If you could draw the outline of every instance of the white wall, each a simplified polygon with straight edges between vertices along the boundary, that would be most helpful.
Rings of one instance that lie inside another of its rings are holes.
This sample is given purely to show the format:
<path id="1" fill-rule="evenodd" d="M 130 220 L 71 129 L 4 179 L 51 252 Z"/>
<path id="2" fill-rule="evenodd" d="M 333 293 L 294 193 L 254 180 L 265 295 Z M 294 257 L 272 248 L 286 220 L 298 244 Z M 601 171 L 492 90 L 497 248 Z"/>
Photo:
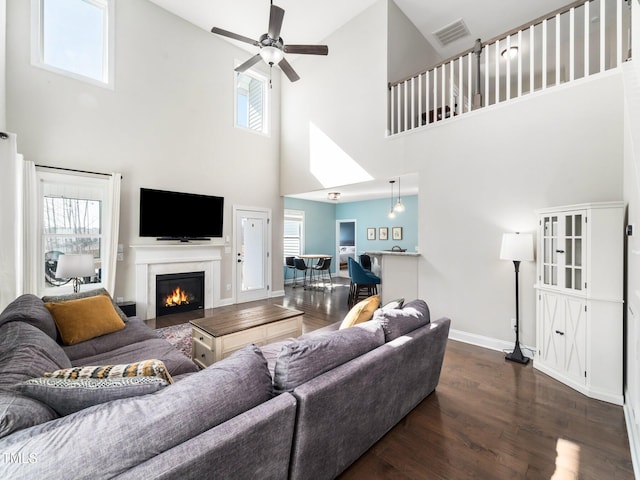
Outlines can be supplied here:
<path id="1" fill-rule="evenodd" d="M 5 130 L 6 128 L 6 0 L 0 0 L 0 131 Z"/>
<path id="2" fill-rule="evenodd" d="M 388 26 L 387 30 L 388 44 L 387 54 L 388 82 L 397 81 L 424 70 L 440 62 L 442 58 L 397 5 L 393 0 L 388 0 Z"/>
<path id="3" fill-rule="evenodd" d="M 317 65 L 310 82 L 295 88 L 283 88 L 283 109 L 281 190 L 287 195 L 320 188 L 309 173 L 310 151 L 306 127 L 310 122 L 319 123 L 342 150 L 349 153 L 365 170 L 377 179 L 390 178 L 408 172 L 418 172 L 420 180 L 419 247 L 422 253 L 419 282 L 419 295 L 429 302 L 434 316 L 451 316 L 452 328 L 471 334 L 511 342 L 515 339 L 508 323 L 515 316 L 513 263 L 499 260 L 501 234 L 508 231 L 535 231 L 535 208 L 574 203 L 622 199 L 623 152 L 621 76 L 614 73 L 511 103 L 475 112 L 414 133 L 386 138 L 383 131 L 386 107 L 385 69 L 372 58 L 384 56 L 384 42 L 375 41 L 363 52 L 365 32 L 377 31 L 385 20 L 386 0 L 382 0 L 328 39 L 332 52 L 329 65 Z M 520 265 L 522 343 L 535 346 L 534 263 Z M 322 86 L 322 99 L 309 98 L 310 92 Z"/>
<path id="4" fill-rule="evenodd" d="M 247 53 L 167 12 L 146 0 L 116 0 L 115 90 L 100 88 L 30 66 L 29 1 L 13 1 L 8 4 L 7 88 L 8 92 L 7 117 L 10 130 L 18 134 L 19 150 L 27 158 L 40 164 L 105 172 L 118 171 L 123 174 L 120 243 L 125 244 L 125 262 L 119 262 L 115 295 L 133 299 L 135 294 L 135 271 L 131 244 L 155 241 L 138 237 L 139 187 L 146 187 L 225 196 L 225 218 L 224 235 L 232 235 L 232 204 L 268 207 L 274 212 L 273 231 L 277 236 L 282 224 L 282 203 L 278 190 L 280 74 L 274 71 L 272 98 L 272 132 L 270 138 L 234 128 L 234 59 L 245 60 Z M 225 287 L 231 283 L 233 263 L 229 252 L 223 256 L 221 296 L 224 300 L 232 295 Z M 273 271 L 280 272 L 282 255 L 280 242 L 274 242 Z M 277 274 L 271 290 L 282 290 L 282 279 Z"/>

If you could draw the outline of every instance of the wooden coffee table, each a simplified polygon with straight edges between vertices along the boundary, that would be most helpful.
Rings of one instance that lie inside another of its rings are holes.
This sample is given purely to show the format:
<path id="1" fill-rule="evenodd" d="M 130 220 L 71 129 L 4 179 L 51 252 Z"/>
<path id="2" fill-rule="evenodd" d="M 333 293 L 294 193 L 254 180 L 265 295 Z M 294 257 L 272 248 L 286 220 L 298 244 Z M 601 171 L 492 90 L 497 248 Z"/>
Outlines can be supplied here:
<path id="1" fill-rule="evenodd" d="M 302 316 L 304 312 L 272 304 L 251 308 L 222 312 L 211 309 L 205 312 L 204 318 L 191 320 L 192 330 L 192 360 L 203 368 L 228 356 L 237 350 L 249 344 L 262 345 L 291 337 L 296 337 L 302 335 Z"/>

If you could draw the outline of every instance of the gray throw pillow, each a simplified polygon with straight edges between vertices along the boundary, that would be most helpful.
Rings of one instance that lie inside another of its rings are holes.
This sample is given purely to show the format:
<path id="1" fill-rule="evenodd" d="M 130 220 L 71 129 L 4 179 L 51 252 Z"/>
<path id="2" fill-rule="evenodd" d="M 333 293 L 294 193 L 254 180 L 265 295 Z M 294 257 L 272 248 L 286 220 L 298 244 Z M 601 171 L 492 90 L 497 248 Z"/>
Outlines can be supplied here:
<path id="1" fill-rule="evenodd" d="M 384 343 L 384 334 L 380 324 L 368 321 L 347 329 L 339 330 L 324 334 L 291 341 L 283 345 L 275 363 L 274 376 L 274 390 L 276 394 L 291 391 L 301 384 L 378 347 Z"/>
<path id="2" fill-rule="evenodd" d="M 0 326 L 9 322 L 21 321 L 37 327 L 50 337 L 55 340 L 57 336 L 57 329 L 53 318 L 40 298 L 31 294 L 25 294 L 20 296 L 10 303 L 0 315 Z"/>
<path id="3" fill-rule="evenodd" d="M 113 305 L 115 310 L 120 317 L 124 322 L 128 322 L 128 318 L 124 312 L 120 309 L 107 290 L 103 288 L 100 288 L 92 290 L 70 294 L 50 296 L 46 296 L 42 297 L 43 302 L 62 302 L 70 300 L 73 300 L 95 296 L 104 294 L 108 295 L 110 300 Z"/>
<path id="4" fill-rule="evenodd" d="M 429 323 L 430 323 L 430 314 L 428 306 L 423 300 L 417 299 L 405 304 L 402 309 L 391 309 L 385 310 L 381 309 L 377 310 L 374 314 L 373 320 L 381 325 L 384 331 L 386 342 L 393 340 Z"/>
<path id="5" fill-rule="evenodd" d="M 57 412 L 61 416 L 67 415 L 91 406 L 122 398 L 126 398 L 153 393 L 170 384 L 161 378 L 148 376 L 137 376 L 135 377 L 105 378 L 81 378 L 73 379 L 42 377 L 31 379 L 16 385 L 18 391 L 47 405 Z"/>

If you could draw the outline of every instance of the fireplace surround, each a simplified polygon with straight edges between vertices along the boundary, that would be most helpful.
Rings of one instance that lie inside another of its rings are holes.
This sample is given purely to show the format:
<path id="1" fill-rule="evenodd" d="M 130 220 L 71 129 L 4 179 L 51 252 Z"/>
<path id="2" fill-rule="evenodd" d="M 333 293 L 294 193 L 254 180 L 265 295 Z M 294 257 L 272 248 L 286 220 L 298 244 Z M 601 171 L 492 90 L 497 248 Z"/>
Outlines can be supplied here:
<path id="1" fill-rule="evenodd" d="M 131 245 L 135 253 L 136 275 L 136 305 L 137 315 L 144 320 L 155 318 L 157 298 L 155 277 L 158 275 L 187 273 L 200 271 L 204 272 L 204 309 L 220 306 L 221 256 L 224 245 L 202 244 L 185 244 L 160 243 L 156 244 Z"/>

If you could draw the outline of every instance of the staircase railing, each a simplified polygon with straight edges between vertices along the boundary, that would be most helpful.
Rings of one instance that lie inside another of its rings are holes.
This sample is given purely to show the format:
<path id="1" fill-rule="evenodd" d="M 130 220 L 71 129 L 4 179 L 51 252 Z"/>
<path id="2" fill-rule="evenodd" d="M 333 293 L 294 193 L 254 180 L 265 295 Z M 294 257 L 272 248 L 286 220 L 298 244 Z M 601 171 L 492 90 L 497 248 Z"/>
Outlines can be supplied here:
<path id="1" fill-rule="evenodd" d="M 389 99 L 388 134 L 392 135 L 432 125 L 481 108 L 506 102 L 516 98 L 616 68 L 631 57 L 631 27 L 630 2 L 626 0 L 580 0 L 485 42 L 477 41 L 473 48 L 446 60 L 427 70 L 389 84 Z"/>

